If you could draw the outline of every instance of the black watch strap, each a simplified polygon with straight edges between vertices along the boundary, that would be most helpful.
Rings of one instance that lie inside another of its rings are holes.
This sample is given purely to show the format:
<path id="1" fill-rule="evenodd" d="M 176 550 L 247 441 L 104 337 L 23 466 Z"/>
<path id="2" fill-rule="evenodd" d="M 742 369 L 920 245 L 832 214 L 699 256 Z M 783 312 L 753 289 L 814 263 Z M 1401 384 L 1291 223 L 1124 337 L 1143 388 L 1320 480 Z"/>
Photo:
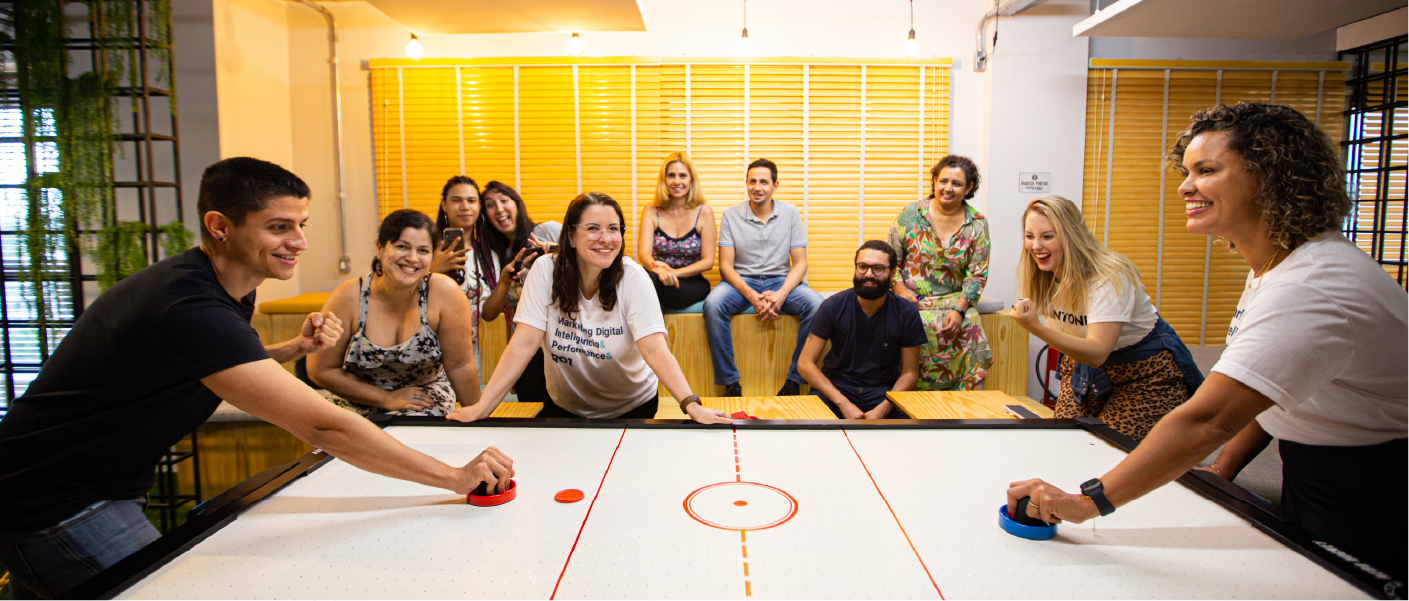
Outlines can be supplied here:
<path id="1" fill-rule="evenodd" d="M 1082 494 L 1092 499 L 1098 510 L 1101 516 L 1106 516 L 1115 511 L 1115 507 L 1109 502 L 1104 493 L 1103 485 L 1099 479 L 1094 478 L 1081 485 Z"/>

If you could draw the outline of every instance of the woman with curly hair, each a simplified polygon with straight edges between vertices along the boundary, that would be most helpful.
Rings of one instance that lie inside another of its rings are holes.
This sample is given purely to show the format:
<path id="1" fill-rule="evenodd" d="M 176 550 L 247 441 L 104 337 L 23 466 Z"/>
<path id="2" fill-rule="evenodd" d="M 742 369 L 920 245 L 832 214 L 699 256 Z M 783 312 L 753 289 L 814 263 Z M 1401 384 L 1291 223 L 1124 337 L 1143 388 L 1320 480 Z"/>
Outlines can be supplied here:
<path id="1" fill-rule="evenodd" d="M 1027 496 L 1039 507 L 1028 514 L 1049 521 L 1081 521 L 1109 513 L 1182 475 L 1224 442 L 1228 443 L 1211 470 L 1229 479 L 1276 436 L 1283 464 L 1282 506 L 1307 533 L 1384 572 L 1403 579 L 1409 559 L 1404 539 L 1409 511 L 1402 478 L 1409 469 L 1409 399 L 1406 374 L 1409 311 L 1403 289 L 1374 261 L 1338 231 L 1351 208 L 1336 145 L 1303 115 L 1286 106 L 1241 103 L 1198 111 L 1169 156 L 1186 177 L 1179 189 L 1186 202 L 1189 232 L 1222 237 L 1250 266 L 1246 285 L 1228 331 L 1227 348 L 1195 396 L 1159 422 L 1137 449 L 1111 471 L 1082 485 L 1082 495 L 1070 495 L 1038 479 L 1014 483 L 1007 492 L 1010 503 Z"/>
<path id="2" fill-rule="evenodd" d="M 688 416 L 700 423 L 730 423 L 730 417 L 721 410 L 705 408 L 690 388 L 666 341 L 663 316 L 644 268 L 623 255 L 624 219 L 619 204 L 607 194 L 591 192 L 576 196 L 567 209 L 557 254 L 547 257 L 528 272 L 515 321 L 519 325 L 485 389 L 481 403 L 466 405 L 448 418 L 457 421 L 474 421 L 489 416 L 538 351 L 553 357 L 546 370 L 549 400 L 538 417 L 652 419 L 657 411 L 659 386 L 662 382 Z"/>
<path id="3" fill-rule="evenodd" d="M 1024 244 L 1018 272 L 1019 300 L 1010 314 L 1018 324 L 1062 353 L 1060 371 L 1062 383 L 1055 412 L 1058 418 L 1095 417 L 1136 441 L 1143 440 L 1158 420 L 1189 398 L 1204 380 L 1189 351 L 1169 325 L 1161 319 L 1145 291 L 1137 267 L 1124 256 L 1100 244 L 1086 226 L 1074 202 L 1052 194 L 1030 202 L 1023 216 Z"/>
<path id="4" fill-rule="evenodd" d="M 899 255 L 899 265 L 893 277 L 893 292 L 917 305 L 927 331 L 928 342 L 921 347 L 919 390 L 981 390 L 993 358 L 975 307 L 987 282 L 990 244 L 988 223 L 985 217 L 966 202 L 977 192 L 981 180 L 977 166 L 967 157 L 950 155 L 943 158 L 930 170 L 932 193 L 926 198 L 903 207 L 886 240 Z"/>

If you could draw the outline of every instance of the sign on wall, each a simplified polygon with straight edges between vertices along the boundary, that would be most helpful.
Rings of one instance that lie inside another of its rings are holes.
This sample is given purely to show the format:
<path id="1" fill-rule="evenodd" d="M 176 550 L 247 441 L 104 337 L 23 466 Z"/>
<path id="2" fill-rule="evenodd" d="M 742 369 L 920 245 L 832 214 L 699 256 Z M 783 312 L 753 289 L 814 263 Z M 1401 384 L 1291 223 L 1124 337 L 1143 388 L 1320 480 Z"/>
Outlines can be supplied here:
<path id="1" fill-rule="evenodd" d="M 1020 193 L 1050 193 L 1051 189 L 1051 172 L 1022 172 L 1020 175 Z"/>

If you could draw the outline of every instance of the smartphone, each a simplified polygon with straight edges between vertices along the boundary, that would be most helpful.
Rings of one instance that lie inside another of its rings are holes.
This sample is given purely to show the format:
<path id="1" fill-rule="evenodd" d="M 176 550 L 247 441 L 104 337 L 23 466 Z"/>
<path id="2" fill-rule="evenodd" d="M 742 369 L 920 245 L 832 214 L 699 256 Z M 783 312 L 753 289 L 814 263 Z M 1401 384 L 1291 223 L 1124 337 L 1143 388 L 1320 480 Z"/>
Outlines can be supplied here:
<path id="1" fill-rule="evenodd" d="M 546 252 L 543 248 L 536 246 L 530 245 L 526 253 L 518 260 L 513 265 L 515 274 L 522 269 L 524 265 L 532 263 L 537 257 L 541 256 Z"/>
<path id="2" fill-rule="evenodd" d="M 1006 412 L 1020 419 L 1040 419 L 1041 417 L 1033 411 L 1022 405 L 1012 404 L 1004 405 Z"/>
<path id="3" fill-rule="evenodd" d="M 462 228 L 449 228 L 444 231 L 443 246 L 449 250 L 459 250 L 459 245 L 462 241 L 464 232 Z"/>

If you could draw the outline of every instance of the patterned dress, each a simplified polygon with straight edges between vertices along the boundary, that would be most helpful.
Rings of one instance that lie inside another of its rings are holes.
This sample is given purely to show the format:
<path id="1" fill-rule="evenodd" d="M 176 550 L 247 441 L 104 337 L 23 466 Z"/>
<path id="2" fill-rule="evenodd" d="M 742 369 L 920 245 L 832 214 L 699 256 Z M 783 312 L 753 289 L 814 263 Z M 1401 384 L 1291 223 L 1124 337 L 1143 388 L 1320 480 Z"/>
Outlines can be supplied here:
<path id="1" fill-rule="evenodd" d="M 413 386 L 423 387 L 435 404 L 425 411 L 391 411 L 346 400 L 327 390 L 323 391 L 325 397 L 336 405 L 364 416 L 379 413 L 389 413 L 393 415 L 443 416 L 455 410 L 456 396 L 443 366 L 441 349 L 436 332 L 430 327 L 427 314 L 428 284 L 424 279 L 419 283 L 418 298 L 421 328 L 407 340 L 393 347 L 380 347 L 365 337 L 365 330 L 371 275 L 360 280 L 360 297 L 358 321 L 344 357 L 343 369 L 371 385 L 390 391 Z"/>
<path id="2" fill-rule="evenodd" d="M 894 277 L 916 295 L 921 318 L 925 325 L 928 341 L 921 349 L 918 390 L 969 390 L 986 377 L 987 371 L 992 364 L 992 354 L 981 325 L 976 306 L 987 280 L 990 248 L 989 227 L 985 217 L 965 202 L 965 222 L 948 241 L 941 241 L 929 221 L 929 203 L 927 199 L 906 205 L 888 234 L 888 242 L 899 254 L 899 266 Z M 959 333 L 950 340 L 940 334 L 945 317 L 962 297 L 971 305 L 964 315 Z"/>

